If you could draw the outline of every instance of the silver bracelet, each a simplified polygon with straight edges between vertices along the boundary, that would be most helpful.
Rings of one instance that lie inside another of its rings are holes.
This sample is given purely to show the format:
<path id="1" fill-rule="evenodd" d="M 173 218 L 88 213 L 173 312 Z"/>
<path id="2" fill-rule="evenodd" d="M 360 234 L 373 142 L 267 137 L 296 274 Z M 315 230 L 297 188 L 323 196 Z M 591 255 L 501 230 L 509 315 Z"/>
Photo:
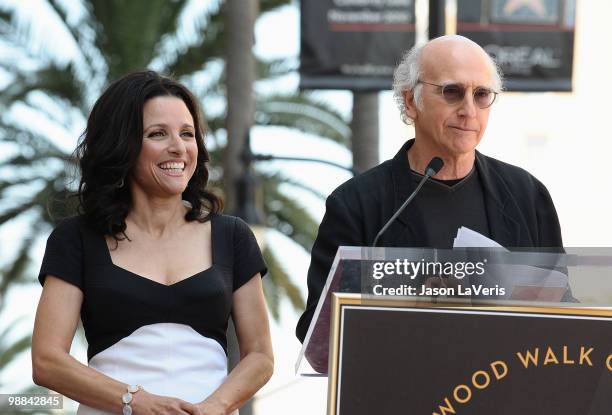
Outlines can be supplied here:
<path id="1" fill-rule="evenodd" d="M 132 409 L 131 405 L 130 405 L 133 399 L 133 395 L 142 389 L 143 388 L 139 385 L 128 385 L 127 387 L 127 391 L 126 393 L 122 395 L 122 403 L 124 404 L 123 409 L 123 415 L 131 415 L 132 413 Z"/>

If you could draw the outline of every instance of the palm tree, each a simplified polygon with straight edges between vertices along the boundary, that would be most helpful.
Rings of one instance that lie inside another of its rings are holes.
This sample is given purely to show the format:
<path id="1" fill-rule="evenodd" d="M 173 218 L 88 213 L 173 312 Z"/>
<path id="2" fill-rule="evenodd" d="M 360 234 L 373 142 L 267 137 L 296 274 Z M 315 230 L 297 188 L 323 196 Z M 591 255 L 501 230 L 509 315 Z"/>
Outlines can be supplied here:
<path id="1" fill-rule="evenodd" d="M 74 189 L 74 170 L 70 168 L 72 161 L 66 148 L 59 145 L 56 136 L 73 137 L 83 128 L 90 106 L 108 82 L 130 71 L 146 67 L 172 74 L 190 86 L 203 102 L 210 129 L 208 140 L 214 157 L 211 178 L 220 183 L 224 173 L 219 160 L 225 146 L 225 107 L 221 105 L 225 100 L 224 46 L 227 38 L 223 10 L 225 3 L 213 1 L 204 6 L 186 0 L 166 1 L 83 0 L 67 9 L 61 0 L 46 0 L 46 18 L 28 19 L 27 10 L 5 10 L 0 13 L 0 40 L 15 58 L 0 60 L 0 68 L 10 80 L 0 99 L 0 140 L 5 156 L 0 156 L 0 226 L 12 221 L 22 221 L 28 229 L 20 239 L 18 252 L 0 276 L 0 309 L 3 294 L 14 283 L 27 280 L 31 247 L 38 237 L 47 233 L 56 219 L 72 212 L 60 202 Z M 256 125 L 273 125 L 294 128 L 347 145 L 348 138 L 345 130 L 336 126 L 347 124 L 338 112 L 305 94 L 290 92 L 283 95 L 256 95 L 254 119 Z M 300 203 L 286 196 L 280 189 L 282 183 L 310 189 L 279 174 L 264 173 L 266 216 L 272 226 L 309 250 L 316 231 L 316 223 Z M 271 278 L 267 279 L 266 288 L 273 314 L 278 317 L 278 299 L 286 296 L 297 309 L 303 306 L 302 296 L 270 249 L 264 255 L 270 261 Z M 271 79 L 288 74 L 295 69 L 289 61 L 267 61 L 257 60 L 257 79 Z M 290 0 L 261 0 L 258 13 L 263 14 L 287 4 Z M 24 113 L 45 118 L 44 128 L 39 128 L 17 116 Z M 64 39 L 55 49 L 47 39 L 52 37 Z M 32 33 L 43 37 L 33 46 Z M 66 47 L 73 52 L 68 56 L 59 56 Z M 46 27 L 37 26 L 37 21 L 47 21 Z M 326 113 L 326 118 L 319 117 L 317 113 Z"/>
<path id="2" fill-rule="evenodd" d="M 35 18 L 25 6 L 9 9 L 0 5 L 0 47 L 7 51 L 0 60 L 0 87 L 4 89 L 0 100 L 0 230 L 10 223 L 20 223 L 25 231 L 10 240 L 17 250 L 0 271 L 0 313 L 7 290 L 15 284 L 33 281 L 32 249 L 40 239 L 44 239 L 57 219 L 74 213 L 74 205 L 66 204 L 67 196 L 75 190 L 75 167 L 69 152 L 74 143 L 60 144 L 77 136 L 84 127 L 89 109 L 106 84 L 127 72 L 147 67 L 172 75 L 190 86 L 203 103 L 209 126 L 208 144 L 213 153 L 211 179 L 221 185 L 224 173 L 221 161 L 226 142 L 225 117 L 225 43 L 227 39 L 222 1 L 212 1 L 205 5 L 185 0 L 83 0 L 69 4 L 59 0 L 48 0 L 42 4 L 47 10 L 37 10 Z M 281 94 L 256 94 L 253 121 L 257 126 L 280 126 L 295 129 L 347 145 L 349 136 L 346 121 L 337 111 L 305 94 L 292 91 Z M 309 252 L 316 234 L 317 223 L 300 203 L 283 193 L 282 186 L 297 187 L 316 194 L 314 190 L 277 172 L 263 171 L 261 175 L 267 224 L 290 238 Z M 279 318 L 280 301 L 286 297 L 297 310 L 305 305 L 300 291 L 291 281 L 273 250 L 268 248 L 263 251 L 271 274 L 263 282 L 272 316 Z M 295 71 L 295 64 L 289 60 L 264 61 L 257 58 L 255 79 L 272 80 Z M 290 3 L 290 0 L 260 0 L 259 15 Z M 25 339 L 16 343 L 8 357 L 22 350 Z"/>

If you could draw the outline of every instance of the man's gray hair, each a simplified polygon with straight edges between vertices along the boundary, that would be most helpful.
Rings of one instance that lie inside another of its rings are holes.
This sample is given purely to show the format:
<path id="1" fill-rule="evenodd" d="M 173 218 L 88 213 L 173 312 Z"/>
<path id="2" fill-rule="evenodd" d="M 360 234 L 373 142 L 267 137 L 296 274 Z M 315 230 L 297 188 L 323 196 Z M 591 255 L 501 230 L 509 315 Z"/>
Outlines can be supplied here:
<path id="1" fill-rule="evenodd" d="M 412 124 L 413 120 L 407 115 L 404 97 L 406 91 L 412 92 L 413 97 L 417 108 L 422 109 L 422 103 L 421 96 L 422 86 L 419 82 L 421 75 L 421 59 L 423 48 L 432 41 L 421 45 L 415 46 L 404 54 L 401 61 L 394 71 L 393 88 L 394 99 L 400 111 L 402 120 L 407 124 Z M 503 79 L 502 71 L 489 54 L 486 54 L 491 70 L 494 75 L 493 84 L 493 89 L 498 92 L 502 91 Z M 456 35 L 444 36 L 465 40 L 472 41 L 464 37 Z"/>

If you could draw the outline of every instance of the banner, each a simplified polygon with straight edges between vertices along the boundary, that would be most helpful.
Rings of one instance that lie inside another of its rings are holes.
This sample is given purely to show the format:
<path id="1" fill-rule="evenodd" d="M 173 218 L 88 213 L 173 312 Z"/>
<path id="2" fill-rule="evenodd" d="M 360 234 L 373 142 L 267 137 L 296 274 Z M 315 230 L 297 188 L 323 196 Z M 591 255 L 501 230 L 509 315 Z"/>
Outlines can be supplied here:
<path id="1" fill-rule="evenodd" d="M 457 0 L 457 33 L 473 40 L 482 46 L 496 61 L 500 65 L 505 77 L 504 88 L 510 91 L 572 91 L 572 75 L 575 19 L 575 0 Z"/>
<path id="2" fill-rule="evenodd" d="M 346 89 L 356 91 L 370 91 L 391 89 L 393 71 L 404 53 L 415 44 L 415 15 L 414 0 L 301 0 L 301 21 L 300 88 L 305 89 Z"/>

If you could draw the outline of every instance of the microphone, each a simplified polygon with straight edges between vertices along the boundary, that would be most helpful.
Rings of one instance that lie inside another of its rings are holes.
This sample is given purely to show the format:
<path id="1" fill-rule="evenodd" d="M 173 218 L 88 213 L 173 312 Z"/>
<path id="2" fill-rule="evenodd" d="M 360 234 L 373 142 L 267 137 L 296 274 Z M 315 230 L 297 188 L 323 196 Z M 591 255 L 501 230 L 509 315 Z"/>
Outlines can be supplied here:
<path id="1" fill-rule="evenodd" d="M 386 223 L 378 233 L 375 238 L 372 247 L 376 247 L 379 239 L 395 220 L 403 211 L 407 206 L 414 198 L 428 179 L 438 173 L 442 168 L 444 164 L 443 160 L 439 157 L 434 157 L 428 164 L 425 170 L 425 174 L 416 188 L 394 214 Z"/>

